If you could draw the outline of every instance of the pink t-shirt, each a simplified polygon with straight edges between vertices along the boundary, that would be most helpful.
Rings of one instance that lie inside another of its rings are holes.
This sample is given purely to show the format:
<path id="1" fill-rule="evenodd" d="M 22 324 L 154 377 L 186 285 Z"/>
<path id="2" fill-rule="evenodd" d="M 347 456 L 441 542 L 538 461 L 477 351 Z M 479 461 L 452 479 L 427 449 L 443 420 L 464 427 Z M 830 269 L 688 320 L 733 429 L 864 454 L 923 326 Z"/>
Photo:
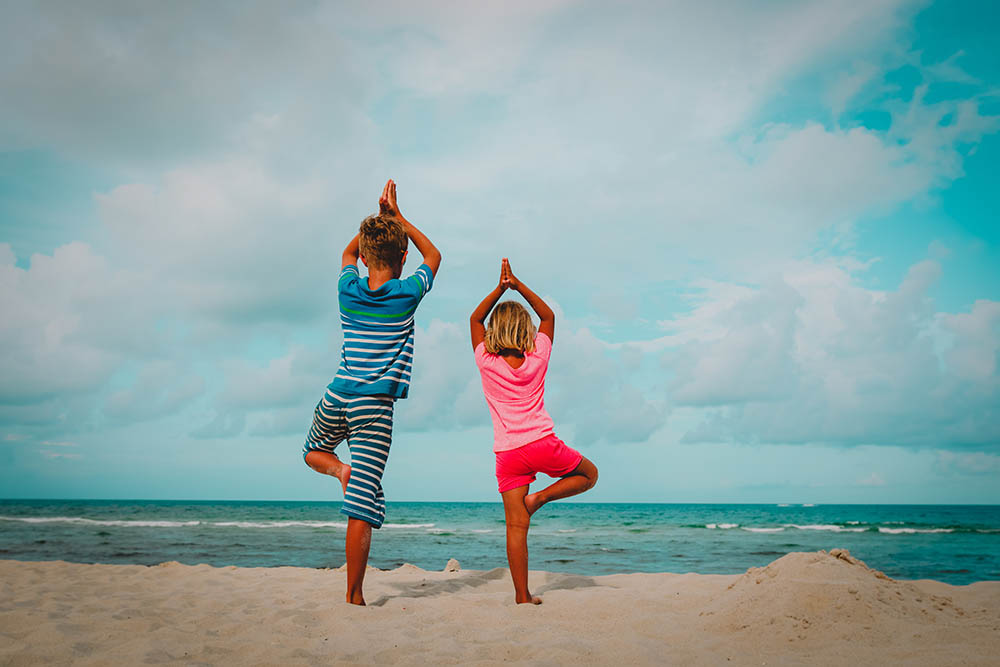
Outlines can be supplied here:
<path id="1" fill-rule="evenodd" d="M 512 450 L 555 433 L 553 422 L 544 405 L 544 382 L 553 344 L 548 336 L 540 332 L 535 337 L 535 349 L 526 355 L 520 368 L 512 368 L 501 356 L 487 352 L 482 341 L 475 349 L 475 359 L 481 375 L 483 389 L 494 425 L 494 452 Z"/>

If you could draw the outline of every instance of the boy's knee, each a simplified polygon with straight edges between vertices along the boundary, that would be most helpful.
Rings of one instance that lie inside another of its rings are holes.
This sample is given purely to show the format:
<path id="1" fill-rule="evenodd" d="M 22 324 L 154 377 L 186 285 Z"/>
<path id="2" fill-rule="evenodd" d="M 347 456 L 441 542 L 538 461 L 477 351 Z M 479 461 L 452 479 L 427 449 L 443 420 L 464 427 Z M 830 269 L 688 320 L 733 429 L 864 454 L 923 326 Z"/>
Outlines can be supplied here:
<path id="1" fill-rule="evenodd" d="M 324 464 L 322 455 L 313 449 L 304 453 L 303 458 L 305 464 L 313 470 L 321 474 L 327 474 L 325 470 L 326 466 Z"/>

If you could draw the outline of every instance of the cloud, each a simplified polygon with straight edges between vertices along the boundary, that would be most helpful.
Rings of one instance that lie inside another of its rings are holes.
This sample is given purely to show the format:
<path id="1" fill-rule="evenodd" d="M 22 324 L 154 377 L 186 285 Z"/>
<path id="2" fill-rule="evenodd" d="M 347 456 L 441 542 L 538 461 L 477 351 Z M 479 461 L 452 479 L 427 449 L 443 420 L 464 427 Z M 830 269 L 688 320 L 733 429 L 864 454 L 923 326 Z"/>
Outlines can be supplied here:
<path id="1" fill-rule="evenodd" d="M 870 475 L 860 478 L 856 481 L 856 485 L 861 486 L 872 486 L 870 487 L 886 486 L 886 481 L 878 472 L 872 472 Z"/>
<path id="2" fill-rule="evenodd" d="M 322 396 L 339 363 L 339 350 L 331 346 L 322 351 L 296 344 L 284 356 L 272 359 L 262 366 L 240 358 L 226 360 L 221 363 L 226 380 L 223 389 L 211 400 L 216 414 L 209 424 L 198 428 L 193 432 L 197 437 L 221 437 L 241 434 L 246 425 L 249 436 L 266 436 L 300 434 L 304 437 L 312 417 L 312 408 Z M 339 338 L 331 340 L 331 345 L 338 342 Z"/>
<path id="3" fill-rule="evenodd" d="M 95 199 L 96 228 L 66 219 L 62 246 L 19 267 L 9 245 L 0 248 L 0 422 L 35 442 L 148 422 L 168 423 L 198 439 L 302 435 L 337 362 L 335 282 L 340 252 L 389 175 L 400 181 L 402 205 L 445 251 L 444 272 L 419 317 L 413 396 L 398 405 L 399 429 L 453 435 L 490 424 L 464 329 L 475 291 L 495 280 L 495 258 L 511 254 L 519 271 L 562 303 L 546 401 L 558 425 L 587 443 L 659 442 L 684 432 L 688 442 L 885 443 L 927 448 L 996 446 L 998 302 L 979 300 L 966 312 L 939 312 L 928 297 L 942 266 L 933 261 L 916 264 L 898 289 L 882 292 L 859 286 L 867 259 L 854 248 L 853 225 L 912 204 L 925 204 L 962 174 L 966 149 L 997 129 L 997 119 L 984 113 L 989 85 L 964 77 L 956 58 L 929 64 L 908 49 L 912 3 L 813 2 L 766 6 L 645 4 L 632 11 L 554 1 L 487 6 L 448 2 L 396 3 L 376 11 L 327 4 L 161 7 L 56 4 L 14 6 L 0 29 L 0 85 L 12 95 L 0 111 L 0 149 L 36 149 L 106 173 Z M 884 73 L 903 62 L 913 63 L 921 80 L 911 99 L 885 94 Z M 836 116 L 865 103 L 890 114 L 888 131 L 838 125 Z M 980 87 L 968 99 L 927 102 L 929 85 L 946 79 Z M 804 79 L 822 109 L 799 115 L 782 105 Z M 662 321 L 664 336 L 652 341 L 637 333 L 637 318 Z M 692 292 L 690 304 L 660 299 L 666 288 Z"/>
<path id="4" fill-rule="evenodd" d="M 75 453 L 58 452 L 43 450 L 39 450 L 42 456 L 50 460 L 61 460 L 59 459 L 74 460 L 81 459 L 83 455 Z"/>
<path id="5" fill-rule="evenodd" d="M 789 354 L 793 346 L 796 314 L 802 303 L 801 295 L 778 278 L 762 290 L 748 295 L 714 317 L 711 324 L 721 333 L 704 344 L 686 345 L 671 351 L 663 361 L 675 374 L 672 395 L 674 401 L 687 405 L 712 405 L 784 398 L 797 392 L 794 364 Z"/>
<path id="6" fill-rule="evenodd" d="M 0 405 L 33 403 L 60 394 L 82 393 L 103 385 L 129 356 L 155 354 L 160 339 L 155 329 L 154 307 L 145 298 L 146 280 L 144 276 L 113 267 L 86 244 L 74 242 L 56 249 L 52 256 L 33 255 L 29 269 L 18 268 L 8 245 L 0 244 L 4 261 L 0 265 L 0 307 L 7 315 L 0 326 Z"/>
<path id="7" fill-rule="evenodd" d="M 887 444 L 927 447 L 994 446 L 1000 425 L 997 397 L 1000 380 L 996 372 L 998 303 L 981 301 L 968 313 L 937 313 L 927 294 L 942 271 L 936 261 L 926 260 L 912 266 L 897 290 L 882 293 L 855 285 L 849 272 L 833 263 L 799 262 L 785 269 L 780 279 L 755 289 L 739 288 L 724 294 L 720 307 L 709 293 L 691 316 L 664 324 L 673 331 L 661 344 L 682 341 L 665 356 L 675 375 L 670 388 L 671 399 L 679 404 L 714 406 L 703 422 L 684 437 L 687 442 L 717 441 L 838 444 L 842 445 Z"/>
<path id="8" fill-rule="evenodd" d="M 339 33 L 344 25 L 334 13 L 304 2 L 278 6 L 262 2 L 239 7 L 201 6 L 196 11 L 163 5 L 136 10 L 126 4 L 108 1 L 84 8 L 73 3 L 59 2 L 45 5 L 11 7 L 0 33 L 5 53 L 0 66 L 0 87 L 19 93 L 9 97 L 0 114 L 0 147 L 10 149 L 44 147 L 101 161 L 102 166 L 169 163 L 195 152 L 212 155 L 231 148 L 242 139 L 240 129 L 266 113 L 314 123 L 336 113 L 342 119 L 324 137 L 343 129 L 345 139 L 355 127 L 345 124 L 353 115 L 344 100 L 363 99 L 373 83 L 351 67 L 364 59 L 352 57 Z M 302 90 L 310 90 L 310 104 L 299 95 Z"/>
<path id="9" fill-rule="evenodd" d="M 202 376 L 187 372 L 179 368 L 177 362 L 155 361 L 141 367 L 133 384 L 127 388 L 111 393 L 103 405 L 103 412 L 105 416 L 118 423 L 127 423 L 148 420 L 176 413 L 183 409 L 204 392 L 205 382 Z"/>
<path id="10" fill-rule="evenodd" d="M 314 181 L 287 183 L 250 158 L 178 169 L 164 174 L 159 185 L 129 184 L 97 196 L 99 214 L 115 245 L 115 253 L 123 263 L 135 265 L 156 285 L 164 307 L 175 309 L 175 315 L 191 317 L 209 324 L 246 326 L 277 320 L 285 323 L 315 318 L 330 309 L 324 292 L 315 289 L 338 268 L 333 249 L 341 239 L 332 239 L 330 226 L 319 219 L 320 203 L 328 203 L 320 185 Z M 339 235 L 347 238 L 351 225 L 346 224 Z"/>
<path id="11" fill-rule="evenodd" d="M 1000 455 L 984 452 L 957 452 L 945 450 L 937 451 L 937 464 L 940 469 L 947 474 L 956 475 L 988 475 L 1000 473 Z"/>
<path id="12" fill-rule="evenodd" d="M 951 336 L 951 343 L 944 354 L 948 366 L 957 376 L 970 381 L 977 381 L 988 386 L 996 387 L 998 361 L 997 356 L 1000 345 L 1000 303 L 987 300 L 976 300 L 969 313 L 939 314 L 938 321 L 939 326 Z"/>
<path id="13" fill-rule="evenodd" d="M 643 359 L 638 348 L 627 346 L 620 350 L 595 336 L 590 329 L 576 325 L 557 304 L 552 304 L 558 319 L 549 373 L 546 379 L 546 406 L 556 422 L 557 433 L 562 424 L 573 425 L 575 441 L 582 446 L 601 441 L 616 444 L 644 441 L 663 424 L 668 409 L 661 398 L 645 390 L 646 386 L 628 368 L 642 367 Z"/>

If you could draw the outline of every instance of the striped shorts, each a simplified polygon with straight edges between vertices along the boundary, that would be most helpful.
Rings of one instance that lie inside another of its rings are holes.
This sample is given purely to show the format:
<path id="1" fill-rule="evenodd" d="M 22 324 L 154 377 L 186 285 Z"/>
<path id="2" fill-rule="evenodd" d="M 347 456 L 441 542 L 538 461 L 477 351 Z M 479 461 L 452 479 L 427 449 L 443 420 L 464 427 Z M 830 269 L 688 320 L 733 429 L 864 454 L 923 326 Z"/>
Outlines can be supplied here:
<path id="1" fill-rule="evenodd" d="M 376 528 L 380 528 L 385 518 L 385 500 L 381 481 L 391 444 L 394 398 L 385 396 L 341 396 L 329 390 L 316 407 L 313 423 L 306 440 L 303 457 L 311 451 L 333 452 L 340 442 L 346 439 L 350 452 L 351 473 L 340 512 L 348 516 L 366 521 Z"/>

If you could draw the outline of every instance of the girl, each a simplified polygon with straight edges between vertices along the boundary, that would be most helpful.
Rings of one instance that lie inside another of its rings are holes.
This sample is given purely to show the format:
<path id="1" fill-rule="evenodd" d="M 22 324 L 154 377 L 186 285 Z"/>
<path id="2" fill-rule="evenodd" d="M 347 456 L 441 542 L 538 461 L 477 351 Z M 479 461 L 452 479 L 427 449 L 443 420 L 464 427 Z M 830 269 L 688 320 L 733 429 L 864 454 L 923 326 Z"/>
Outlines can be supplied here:
<path id="1" fill-rule="evenodd" d="M 471 339 L 485 394 L 494 425 L 494 448 L 499 491 L 503 499 L 507 536 L 507 553 L 517 603 L 541 604 L 542 600 L 529 592 L 527 584 L 528 567 L 527 536 L 531 515 L 547 502 L 581 493 L 593 487 L 599 474 L 594 464 L 555 436 L 552 419 L 543 406 L 544 383 L 553 341 L 555 315 L 545 302 L 513 275 L 508 260 L 503 258 L 499 284 L 479 305 L 470 317 Z M 507 288 L 522 294 L 541 320 L 537 332 L 526 309 L 515 301 L 506 301 L 494 307 Z M 540 491 L 528 494 L 529 484 L 535 480 L 538 471 L 560 479 Z M 483 322 L 492 309 L 487 328 Z"/>

